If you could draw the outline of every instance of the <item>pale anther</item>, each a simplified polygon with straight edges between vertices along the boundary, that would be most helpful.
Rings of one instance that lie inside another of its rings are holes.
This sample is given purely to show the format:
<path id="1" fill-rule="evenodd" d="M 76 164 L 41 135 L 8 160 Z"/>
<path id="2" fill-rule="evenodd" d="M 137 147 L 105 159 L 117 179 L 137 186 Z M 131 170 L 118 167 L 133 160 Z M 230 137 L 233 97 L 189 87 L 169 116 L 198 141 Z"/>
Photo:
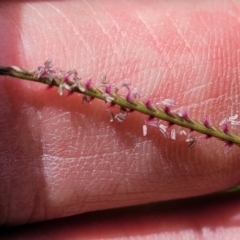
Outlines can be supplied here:
<path id="1" fill-rule="evenodd" d="M 161 101 L 156 103 L 156 105 L 158 105 L 162 104 L 169 107 L 173 107 L 177 105 L 176 104 L 175 100 L 171 99 L 165 99 Z"/>
<path id="2" fill-rule="evenodd" d="M 180 129 L 180 135 L 187 135 L 186 131 L 182 129 L 181 131 Z"/>
<path id="3" fill-rule="evenodd" d="M 238 118 L 238 114 L 236 114 L 234 115 L 229 117 L 228 120 L 231 121 L 236 120 Z"/>
<path id="4" fill-rule="evenodd" d="M 221 126 L 227 123 L 228 122 L 228 118 L 224 118 L 219 124 L 219 126 Z"/>
<path id="5" fill-rule="evenodd" d="M 189 142 L 188 149 L 190 149 L 196 145 L 196 138 L 190 136 L 190 138 L 189 136 L 186 140 L 186 142 Z"/>
<path id="6" fill-rule="evenodd" d="M 115 120 L 116 120 L 120 123 L 122 123 L 125 119 L 127 115 L 127 112 L 123 111 L 125 112 L 120 112 L 114 116 Z"/>
<path id="7" fill-rule="evenodd" d="M 114 120 L 114 115 L 112 111 L 110 111 L 109 115 L 110 113 L 110 122 L 113 122 Z"/>
<path id="8" fill-rule="evenodd" d="M 171 138 L 172 140 L 176 140 L 176 133 L 175 129 L 172 129 L 171 132 Z"/>
<path id="9" fill-rule="evenodd" d="M 107 93 L 103 93 L 103 95 L 105 102 L 109 102 L 109 103 L 113 101 L 114 99 L 114 97 Z"/>
<path id="10" fill-rule="evenodd" d="M 146 136 L 147 134 L 147 125 L 145 123 L 143 126 L 143 136 Z"/>
<path id="11" fill-rule="evenodd" d="M 162 124 L 159 125 L 159 130 L 161 131 L 165 138 L 169 137 L 168 136 L 167 130 L 167 126 L 166 126 Z"/>

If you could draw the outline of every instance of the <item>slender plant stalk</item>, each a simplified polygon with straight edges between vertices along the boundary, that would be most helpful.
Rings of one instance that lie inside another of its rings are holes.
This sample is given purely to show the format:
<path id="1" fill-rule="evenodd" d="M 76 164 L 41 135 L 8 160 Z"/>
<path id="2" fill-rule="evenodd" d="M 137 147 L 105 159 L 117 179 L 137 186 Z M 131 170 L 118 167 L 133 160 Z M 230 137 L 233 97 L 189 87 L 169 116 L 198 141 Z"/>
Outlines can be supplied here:
<path id="1" fill-rule="evenodd" d="M 183 115 L 178 114 L 171 111 L 169 106 L 165 106 L 165 108 L 160 108 L 150 105 L 150 103 L 145 103 L 137 100 L 133 98 L 122 96 L 115 92 L 105 91 L 98 88 L 92 87 L 91 83 L 89 82 L 85 84 L 78 82 L 78 84 L 74 84 L 74 82 L 66 81 L 62 77 L 55 75 L 56 76 L 47 77 L 43 74 L 39 76 L 33 72 L 28 71 L 18 67 L 8 67 L 0 66 L 0 75 L 6 75 L 22 79 L 41 83 L 62 88 L 72 92 L 77 92 L 91 98 L 96 98 L 120 107 L 122 109 L 127 109 L 130 111 L 137 111 L 144 114 L 149 116 L 151 118 L 155 118 L 163 120 L 171 124 L 173 124 L 198 132 L 207 136 L 208 137 L 214 137 L 219 139 L 230 145 L 236 144 L 236 145 L 240 146 L 240 137 L 230 132 L 227 126 L 225 126 L 225 129 L 216 128 L 210 125 L 208 120 L 202 123 L 189 118 L 187 114 Z"/>
<path id="2" fill-rule="evenodd" d="M 85 101 L 90 101 L 95 98 L 102 100 L 116 106 L 120 107 L 120 114 L 114 118 L 120 122 L 124 121 L 128 111 L 136 111 L 147 115 L 151 122 L 151 119 L 157 119 L 165 121 L 169 123 L 169 125 L 177 125 L 184 128 L 190 129 L 190 132 L 195 131 L 203 134 L 208 137 L 214 137 L 223 141 L 229 146 L 235 145 L 240 146 L 240 137 L 234 134 L 229 132 L 228 122 L 225 122 L 222 129 L 211 126 L 207 118 L 202 122 L 197 121 L 189 118 L 188 114 L 186 112 L 178 113 L 171 111 L 171 99 L 170 102 L 170 106 L 167 102 L 163 108 L 150 104 L 150 101 L 143 102 L 138 100 L 132 92 L 127 84 L 123 84 L 122 87 L 125 87 L 128 91 L 128 96 L 123 96 L 118 93 L 119 88 L 115 88 L 112 91 L 112 86 L 104 81 L 102 83 L 103 88 L 95 88 L 92 84 L 90 79 L 85 83 L 82 82 L 80 78 L 77 77 L 77 72 L 73 70 L 65 72 L 58 72 L 53 68 L 51 60 L 47 60 L 44 65 L 44 67 L 40 67 L 32 72 L 19 67 L 13 66 L 0 66 L 0 75 L 11 76 L 17 78 L 45 84 L 49 86 L 54 86 L 58 87 L 61 96 L 64 89 L 70 92 L 76 92 L 82 94 Z M 236 192 L 240 191 L 240 185 L 238 185 L 222 192 Z M 190 148 L 196 143 L 194 138 L 189 138 L 189 146 Z"/>

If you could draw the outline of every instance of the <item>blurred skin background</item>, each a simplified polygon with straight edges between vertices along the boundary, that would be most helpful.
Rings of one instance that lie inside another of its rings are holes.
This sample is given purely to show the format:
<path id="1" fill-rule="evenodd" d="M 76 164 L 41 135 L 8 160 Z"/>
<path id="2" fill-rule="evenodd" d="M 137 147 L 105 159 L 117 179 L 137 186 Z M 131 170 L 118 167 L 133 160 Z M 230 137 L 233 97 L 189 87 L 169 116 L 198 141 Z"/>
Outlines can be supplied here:
<path id="1" fill-rule="evenodd" d="M 239 150 L 235 145 L 230 151 L 224 148 L 224 143 L 213 139 L 206 140 L 201 136 L 196 146 L 189 151 L 184 136 L 177 135 L 176 141 L 166 140 L 157 129 L 149 128 L 147 137 L 142 137 L 142 126 L 147 118 L 137 113 L 129 114 L 124 124 L 110 123 L 105 104 L 95 100 L 91 105 L 81 103 L 81 98 L 76 94 L 59 96 L 56 89 L 47 89 L 44 85 L 1 77 L 0 128 L 0 222 L 2 226 L 22 225 L 20 227 L 5 229 L 2 235 L 6 239 L 187 239 L 239 239 L 239 211 L 238 194 L 226 196 L 220 195 L 182 200 L 175 199 L 193 197 L 226 189 L 239 183 Z M 76 69 L 83 80 L 91 77 L 95 85 L 99 84 L 99 75 L 106 75 L 110 83 L 128 82 L 153 101 L 171 98 L 177 102 L 177 107 L 187 108 L 193 119 L 203 120 L 207 114 L 216 126 L 224 118 L 239 113 L 239 29 L 240 5 L 239 1 L 145 1 L 113 1 L 91 0 L 87 1 L 0 1 L 1 50 L 0 65 L 14 65 L 32 69 L 42 65 L 50 57 L 56 67 L 65 70 Z M 34 222 L 42 222 L 34 225 L 27 225 Z M 117 210 L 105 210 L 121 207 Z"/>

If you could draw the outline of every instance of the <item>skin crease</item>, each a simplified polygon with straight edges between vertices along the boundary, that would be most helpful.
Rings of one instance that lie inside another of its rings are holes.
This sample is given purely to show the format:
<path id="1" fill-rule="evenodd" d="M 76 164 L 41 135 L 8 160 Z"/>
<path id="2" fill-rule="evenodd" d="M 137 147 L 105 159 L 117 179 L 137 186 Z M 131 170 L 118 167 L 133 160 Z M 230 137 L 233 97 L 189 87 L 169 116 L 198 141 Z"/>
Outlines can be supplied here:
<path id="1" fill-rule="evenodd" d="M 149 128 L 147 137 L 142 136 L 142 126 L 146 117 L 136 113 L 129 114 L 124 124 L 110 123 L 105 104 L 95 100 L 91 105 L 82 104 L 78 95 L 60 97 L 55 89 L 47 89 L 42 85 L 1 77 L 1 120 L 0 159 L 1 163 L 0 180 L 0 224 L 5 225 L 23 224 L 74 215 L 85 212 L 201 195 L 228 188 L 239 182 L 239 173 L 238 148 L 234 147 L 229 151 L 222 142 L 213 139 L 205 140 L 203 136 L 191 151 L 187 150 L 187 145 L 184 137 L 178 135 L 176 141 L 166 140 L 157 129 Z M 91 76 L 95 84 L 99 84 L 99 76 L 106 74 L 111 83 L 131 82 L 133 86 L 143 91 L 145 97 L 155 101 L 170 98 L 176 99 L 178 105 L 187 109 L 193 118 L 202 120 L 207 114 L 216 126 L 225 116 L 231 116 L 238 112 L 239 92 L 238 78 L 239 46 L 239 3 L 227 1 L 204 1 L 200 4 L 188 1 L 122 1 L 117 3 L 112 1 L 91 1 L 53 1 L 43 2 L 35 1 L 23 2 L 5 1 L 0 2 L 0 25 L 3 33 L 0 43 L 0 65 L 15 65 L 33 69 L 51 57 L 55 65 L 63 69 L 76 68 L 84 80 Z M 162 237 L 167 239 L 177 237 L 181 232 L 172 235 L 174 228 L 151 227 L 151 222 L 167 219 L 166 225 L 172 226 L 171 207 L 164 217 L 160 213 L 148 218 L 140 217 L 140 221 L 145 231 L 142 240 L 152 233 L 164 233 Z M 208 212 L 212 214 L 213 221 L 220 216 L 226 216 L 231 219 L 237 216 L 239 207 L 237 201 L 226 201 L 223 210 L 220 206 L 217 211 L 208 207 L 205 214 L 195 216 L 194 221 L 204 227 Z M 178 212 L 182 219 L 172 224 L 177 227 L 185 218 L 187 227 L 183 234 L 192 234 L 200 239 L 204 237 L 203 231 L 197 231 L 187 219 L 194 214 L 194 208 L 184 214 L 183 209 Z M 231 225 L 224 221 L 222 231 L 215 231 L 213 236 L 209 233 L 208 238 L 224 236 L 233 238 L 239 232 L 238 221 Z M 136 231 L 133 220 L 128 223 L 126 233 L 121 229 L 127 216 L 123 215 L 119 226 L 113 225 L 122 238 L 131 236 L 131 231 Z M 94 234 L 90 226 L 86 232 L 92 239 Z M 102 223 L 105 230 L 111 221 L 109 219 Z M 71 229 L 77 237 L 82 232 Z M 118 238 L 118 234 L 113 235 L 109 239 Z M 106 233 L 102 239 L 108 239 Z M 99 224 L 93 221 L 94 226 Z"/>

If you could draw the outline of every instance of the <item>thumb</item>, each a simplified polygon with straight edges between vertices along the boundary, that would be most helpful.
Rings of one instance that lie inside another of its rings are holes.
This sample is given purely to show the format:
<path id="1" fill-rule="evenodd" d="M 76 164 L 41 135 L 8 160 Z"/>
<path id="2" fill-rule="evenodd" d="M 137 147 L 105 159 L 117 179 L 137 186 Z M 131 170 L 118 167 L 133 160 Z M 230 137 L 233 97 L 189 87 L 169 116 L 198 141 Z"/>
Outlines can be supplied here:
<path id="1" fill-rule="evenodd" d="M 6 78 L 2 80 L 0 109 L 1 121 L 0 130 L 2 134 L 0 141 L 1 163 L 0 182 L 1 223 L 17 224 L 67 216 L 89 211 L 134 205 L 157 201 L 195 196 L 225 189 L 239 182 L 239 171 L 238 150 L 235 146 L 231 151 L 226 151 L 222 142 L 212 139 L 198 141 L 197 145 L 189 151 L 184 136 L 177 135 L 175 142 L 166 138 L 156 129 L 150 128 L 146 137 L 142 136 L 142 126 L 146 118 L 137 113 L 131 113 L 123 124 L 110 124 L 105 104 L 96 100 L 91 105 L 83 104 L 77 95 L 60 97 L 55 89 L 48 89 L 44 86 Z M 231 3 L 227 1 L 183 4 L 155 2 L 147 6 L 144 1 L 131 1 L 127 2 L 98 1 L 82 2 L 48 2 L 15 3 L 2 2 L 0 20 L 4 35 L 0 43 L 3 50 L 0 60 L 2 65 L 13 64 L 32 68 L 52 55 L 55 65 L 61 69 L 75 67 L 85 80 L 91 76 L 95 85 L 99 76 L 106 73 L 110 82 L 114 84 L 124 81 L 143 91 L 145 97 L 155 101 L 167 98 L 175 99 L 179 107 L 187 108 L 193 119 L 202 120 L 208 113 L 216 126 L 223 117 L 234 115 L 238 110 L 239 89 L 237 72 L 238 62 L 237 48 L 239 48 L 237 32 L 239 25 Z"/>

